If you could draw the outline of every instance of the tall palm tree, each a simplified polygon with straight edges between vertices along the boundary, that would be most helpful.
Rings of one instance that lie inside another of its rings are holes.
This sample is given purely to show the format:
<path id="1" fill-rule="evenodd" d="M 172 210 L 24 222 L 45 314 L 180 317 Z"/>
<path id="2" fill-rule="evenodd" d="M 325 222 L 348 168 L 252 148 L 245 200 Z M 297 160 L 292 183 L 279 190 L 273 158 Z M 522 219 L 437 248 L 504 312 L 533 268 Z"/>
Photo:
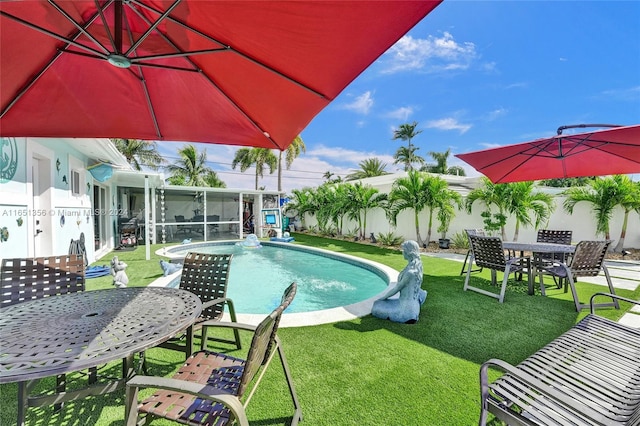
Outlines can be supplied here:
<path id="1" fill-rule="evenodd" d="M 385 171 L 386 163 L 382 163 L 380 159 L 373 157 L 375 158 L 369 158 L 364 160 L 359 163 L 360 169 L 353 172 L 346 176 L 345 179 L 347 181 L 363 179 L 368 177 L 372 177 L 385 175 L 390 174 Z"/>
<path id="2" fill-rule="evenodd" d="M 287 170 L 289 170 L 294 160 L 302 153 L 306 152 L 306 147 L 300 135 L 299 134 L 287 148 L 285 157 L 286 161 L 286 166 Z M 283 151 L 279 151 L 278 164 L 278 191 L 282 191 L 282 163 Z"/>
<path id="3" fill-rule="evenodd" d="M 265 167 L 269 167 L 269 173 L 272 174 L 275 170 L 278 163 L 278 159 L 271 149 L 264 148 L 242 148 L 237 151 L 232 163 L 232 168 L 235 169 L 239 164 L 241 172 L 245 172 L 250 167 L 255 166 L 255 189 L 258 190 L 259 178 L 264 176 Z"/>
<path id="4" fill-rule="evenodd" d="M 420 148 L 414 146 L 408 147 L 401 146 L 403 147 L 399 147 L 394 155 L 394 164 L 404 164 L 404 170 L 407 171 L 413 170 L 413 163 L 417 163 L 423 165 L 425 162 L 424 158 L 414 153 Z"/>
<path id="5" fill-rule="evenodd" d="M 506 235 L 505 226 L 507 218 L 506 214 L 509 210 L 509 187 L 504 184 L 495 184 L 485 177 L 481 177 L 481 181 L 482 185 L 469 192 L 465 201 L 465 206 L 468 213 L 471 214 L 473 204 L 477 201 L 482 202 L 485 206 L 485 210 L 480 214 L 484 218 L 485 230 L 492 231 L 500 230 L 502 239 L 506 241 Z M 491 210 L 494 206 L 498 209 L 497 214 Z"/>
<path id="6" fill-rule="evenodd" d="M 447 163 L 450 155 L 451 150 L 447 148 L 447 151 L 443 152 L 433 152 L 433 151 L 429 153 L 436 163 L 434 164 L 428 164 L 422 167 L 421 171 L 426 171 L 431 173 L 442 174 L 454 175 L 461 176 L 466 176 L 464 169 L 460 166 L 453 166 L 449 167 Z"/>
<path id="7" fill-rule="evenodd" d="M 172 174 L 170 178 L 174 181 L 182 181 L 185 186 L 209 186 L 205 178 L 210 173 L 214 171 L 206 165 L 207 158 L 205 149 L 199 153 L 194 145 L 188 144 L 178 151 L 180 158 L 176 163 L 166 166 L 167 170 Z"/>
<path id="8" fill-rule="evenodd" d="M 634 183 L 629 178 L 628 182 L 623 183 L 625 187 L 624 189 L 625 195 L 623 195 L 623 199 L 620 203 L 624 210 L 624 215 L 620 238 L 613 250 L 616 252 L 622 252 L 624 248 L 624 239 L 625 241 L 629 213 L 634 209 L 640 216 L 640 181 Z M 630 188 L 626 188 L 627 185 L 630 185 Z"/>
<path id="9" fill-rule="evenodd" d="M 414 170 L 410 170 L 407 176 L 396 180 L 393 184 L 389 196 L 389 203 L 387 211 L 388 216 L 394 226 L 397 224 L 397 217 L 399 213 L 405 210 L 413 210 L 414 214 L 414 223 L 416 231 L 416 238 L 419 245 L 423 246 L 423 241 L 420 234 L 419 223 L 419 214 L 427 207 L 427 199 L 426 194 L 429 189 L 425 180 L 426 174 Z"/>
<path id="10" fill-rule="evenodd" d="M 153 141 L 146 141 L 134 139 L 119 139 L 115 138 L 111 140 L 115 146 L 125 157 L 135 170 L 141 171 L 143 166 L 147 167 L 153 170 L 156 170 L 166 161 L 160 154 L 157 149 L 157 143 Z"/>
<path id="11" fill-rule="evenodd" d="M 416 130 L 418 123 L 414 121 L 412 124 L 406 123 L 399 126 L 394 132 L 393 140 L 400 140 L 408 142 L 407 150 L 405 151 L 407 162 L 405 162 L 405 171 L 413 170 L 412 163 L 415 162 L 420 162 L 421 165 L 424 161 L 414 153 L 418 148 L 413 149 L 411 141 L 416 136 L 422 132 L 422 130 Z M 400 150 L 397 150 L 396 155 L 400 154 Z M 416 160 L 412 160 L 415 156 Z M 396 161 L 396 164 L 400 161 Z"/>
<path id="12" fill-rule="evenodd" d="M 626 212 L 637 208 L 637 198 L 631 199 L 636 196 L 636 187 L 626 175 L 616 175 L 602 178 L 600 177 L 590 181 L 586 187 L 570 187 L 561 194 L 566 196 L 563 206 L 567 212 L 572 213 L 576 204 L 580 202 L 587 202 L 592 204 L 592 211 L 596 220 L 596 234 L 603 234 L 607 240 L 610 239 L 610 230 L 609 225 L 616 206 L 620 205 L 624 208 Z M 625 218 L 620 239 L 623 239 L 626 233 L 626 216 Z M 619 242 L 614 250 L 623 250 Z"/>
<path id="13" fill-rule="evenodd" d="M 540 192 L 534 192 L 534 182 L 530 181 L 528 182 L 516 182 L 507 184 L 509 191 L 509 202 L 508 209 L 515 217 L 516 221 L 513 242 L 518 240 L 520 224 L 526 227 L 533 225 L 536 230 L 541 224 L 548 221 L 555 207 L 554 199 L 552 195 Z M 532 221 L 530 214 L 532 210 L 535 219 Z"/>

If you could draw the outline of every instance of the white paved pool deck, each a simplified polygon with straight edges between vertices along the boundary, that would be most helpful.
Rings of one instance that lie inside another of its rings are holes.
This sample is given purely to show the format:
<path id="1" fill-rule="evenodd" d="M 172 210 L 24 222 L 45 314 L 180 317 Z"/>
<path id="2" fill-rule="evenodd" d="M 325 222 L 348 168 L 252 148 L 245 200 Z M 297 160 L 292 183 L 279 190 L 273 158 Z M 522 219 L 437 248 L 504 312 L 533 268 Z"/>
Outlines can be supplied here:
<path id="1" fill-rule="evenodd" d="M 614 288 L 634 290 L 640 285 L 640 262 L 634 261 L 613 260 L 611 261 L 604 261 L 611 277 Z M 630 312 L 623 315 L 619 322 L 633 327 L 640 328 L 640 306 L 637 305 L 632 308 Z M 439 252 L 437 253 L 423 253 L 423 256 L 443 258 L 460 262 L 464 261 L 465 256 L 454 253 L 445 253 Z M 596 277 L 581 277 L 579 281 L 600 285 L 607 287 L 606 279 L 603 272 Z"/>

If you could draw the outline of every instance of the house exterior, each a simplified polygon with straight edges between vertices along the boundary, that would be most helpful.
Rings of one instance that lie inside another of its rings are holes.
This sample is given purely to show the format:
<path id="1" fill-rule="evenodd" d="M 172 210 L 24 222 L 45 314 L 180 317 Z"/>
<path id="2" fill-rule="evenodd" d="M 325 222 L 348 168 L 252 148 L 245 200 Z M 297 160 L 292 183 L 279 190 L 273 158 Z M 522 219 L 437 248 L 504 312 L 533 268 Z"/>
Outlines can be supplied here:
<path id="1" fill-rule="evenodd" d="M 234 189 L 169 186 L 164 184 L 164 176 L 160 173 L 134 171 L 124 157 L 108 139 L 1 138 L 0 150 L 0 258 L 53 256 L 70 253 L 74 246 L 82 245 L 89 264 L 115 250 L 143 246 L 150 258 L 150 243 L 217 240 L 222 239 L 242 239 L 248 233 L 255 233 L 261 237 L 276 229 L 280 232 L 282 216 L 280 212 L 281 196 L 277 191 L 258 191 Z M 266 223 L 275 214 L 278 223 Z"/>

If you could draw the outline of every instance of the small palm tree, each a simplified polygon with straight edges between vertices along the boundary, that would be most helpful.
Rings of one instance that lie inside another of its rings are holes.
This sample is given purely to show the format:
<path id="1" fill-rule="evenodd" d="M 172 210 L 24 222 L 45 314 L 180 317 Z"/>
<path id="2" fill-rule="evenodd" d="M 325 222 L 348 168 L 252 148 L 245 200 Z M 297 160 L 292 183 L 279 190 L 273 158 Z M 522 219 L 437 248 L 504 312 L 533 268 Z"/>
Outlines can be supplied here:
<path id="1" fill-rule="evenodd" d="M 380 159 L 376 158 L 369 158 L 364 160 L 359 163 L 360 169 L 353 172 L 346 176 L 345 181 L 357 180 L 362 179 L 370 177 L 380 176 L 390 174 L 384 170 L 388 164 L 382 163 Z"/>
<path id="2" fill-rule="evenodd" d="M 361 183 L 357 183 L 350 186 L 350 190 L 348 196 L 350 211 L 349 216 L 357 221 L 361 239 L 362 238 L 366 238 L 367 232 L 367 216 L 369 211 L 375 208 L 382 208 L 386 207 L 386 203 L 388 198 L 387 194 L 381 193 L 378 189 L 368 185 L 362 185 Z"/>
<path id="3" fill-rule="evenodd" d="M 175 164 L 169 164 L 166 168 L 171 173 L 171 177 L 167 180 L 171 183 L 178 182 L 184 185 L 189 186 L 209 186 L 205 178 L 209 174 L 214 171 L 206 165 L 207 158 L 206 153 L 206 149 L 199 153 L 194 145 L 189 144 L 185 146 L 178 151 L 180 158 Z"/>
<path id="4" fill-rule="evenodd" d="M 426 194 L 428 187 L 425 180 L 426 174 L 411 169 L 406 177 L 400 178 L 395 181 L 389 194 L 389 204 L 387 210 L 387 214 L 393 225 L 397 225 L 397 217 L 399 213 L 405 210 L 413 210 L 414 214 L 414 222 L 416 233 L 416 238 L 419 245 L 423 246 L 423 241 L 420 234 L 419 223 L 419 214 L 427 207 L 427 199 Z"/>
<path id="5" fill-rule="evenodd" d="M 133 139 L 111 139 L 115 146 L 125 157 L 135 170 L 141 171 L 143 166 L 147 167 L 153 170 L 157 170 L 165 161 L 158 151 L 156 142 Z"/>
<path id="6" fill-rule="evenodd" d="M 480 214 L 484 219 L 484 223 L 486 231 L 493 231 L 500 230 L 502 239 L 506 241 L 506 235 L 505 226 L 507 218 L 506 214 L 509 210 L 509 187 L 504 184 L 495 184 L 485 177 L 481 177 L 481 181 L 482 185 L 472 190 L 467 196 L 465 203 L 466 210 L 470 215 L 474 202 L 479 201 L 485 205 L 485 210 Z M 496 206 L 498 212 L 493 214 L 492 207 Z"/>
<path id="7" fill-rule="evenodd" d="M 289 170 L 294 160 L 302 153 L 306 152 L 306 147 L 301 137 L 299 134 L 287 148 L 285 157 L 286 161 L 286 166 L 287 170 Z M 283 151 L 279 151 L 278 164 L 278 191 L 282 191 L 282 163 Z"/>
<path id="8" fill-rule="evenodd" d="M 226 184 L 219 177 L 215 171 L 212 170 L 206 174 L 204 178 L 205 181 L 209 187 L 222 188 L 226 188 Z"/>
<path id="9" fill-rule="evenodd" d="M 393 140 L 398 140 L 407 141 L 408 145 L 405 150 L 398 150 L 395 156 L 396 160 L 395 164 L 401 163 L 405 164 L 405 172 L 413 169 L 412 163 L 417 162 L 421 164 L 425 163 L 423 158 L 416 155 L 415 152 L 418 148 L 412 146 L 412 139 L 419 134 L 422 133 L 422 130 L 416 130 L 418 123 L 414 121 L 414 122 L 410 124 L 408 123 L 400 125 L 394 132 Z M 399 161 L 399 156 L 403 157 L 403 161 Z"/>
<path id="10" fill-rule="evenodd" d="M 255 189 L 258 190 L 259 178 L 264 176 L 265 167 L 269 167 L 269 173 L 272 174 L 275 170 L 278 163 L 278 159 L 275 155 L 272 150 L 265 148 L 242 148 L 237 151 L 232 163 L 232 168 L 235 169 L 239 164 L 241 172 L 245 172 L 250 167 L 255 166 Z"/>
<path id="11" fill-rule="evenodd" d="M 580 202 L 587 202 L 593 205 L 592 210 L 596 220 L 596 233 L 604 235 L 607 240 L 610 239 L 610 232 L 609 225 L 616 206 L 621 205 L 625 210 L 626 217 L 626 212 L 638 208 L 636 186 L 626 175 L 616 175 L 603 178 L 597 178 L 589 182 L 586 187 L 570 187 L 561 194 L 566 196 L 563 206 L 567 212 L 572 213 L 576 204 Z M 622 241 L 626 233 L 626 225 L 627 219 L 625 216 L 621 237 Z M 622 251 L 622 247 L 619 242 L 614 249 Z"/>
<path id="12" fill-rule="evenodd" d="M 555 207 L 554 198 L 549 194 L 538 192 L 534 192 L 534 183 L 530 181 L 528 182 L 516 182 L 506 184 L 509 190 L 509 202 L 508 209 L 510 213 L 514 214 L 516 221 L 513 242 L 518 240 L 520 224 L 526 227 L 533 225 L 536 230 L 541 224 L 548 221 Z M 534 214 L 535 220 L 532 221 L 530 214 L 531 210 Z"/>

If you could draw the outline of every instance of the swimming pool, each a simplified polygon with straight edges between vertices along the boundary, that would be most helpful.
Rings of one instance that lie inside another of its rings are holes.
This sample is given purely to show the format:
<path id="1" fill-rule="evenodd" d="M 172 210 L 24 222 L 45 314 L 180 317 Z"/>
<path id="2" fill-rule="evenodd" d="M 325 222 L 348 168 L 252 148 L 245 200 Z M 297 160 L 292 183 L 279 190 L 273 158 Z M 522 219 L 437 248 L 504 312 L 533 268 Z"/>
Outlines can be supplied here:
<path id="1" fill-rule="evenodd" d="M 212 253 L 234 253 L 227 296 L 232 298 L 241 322 L 256 323 L 278 305 L 283 291 L 293 281 L 298 282 L 298 293 L 282 319 L 282 326 L 311 325 L 355 318 L 369 314 L 374 299 L 397 279 L 397 271 L 380 264 L 351 256 L 303 246 L 284 243 L 262 242 L 262 247 L 255 249 L 238 246 L 235 241 L 188 244 L 161 249 L 157 254 L 180 260 L 189 251 Z M 180 272 L 159 281 L 153 285 L 179 286 Z"/>

